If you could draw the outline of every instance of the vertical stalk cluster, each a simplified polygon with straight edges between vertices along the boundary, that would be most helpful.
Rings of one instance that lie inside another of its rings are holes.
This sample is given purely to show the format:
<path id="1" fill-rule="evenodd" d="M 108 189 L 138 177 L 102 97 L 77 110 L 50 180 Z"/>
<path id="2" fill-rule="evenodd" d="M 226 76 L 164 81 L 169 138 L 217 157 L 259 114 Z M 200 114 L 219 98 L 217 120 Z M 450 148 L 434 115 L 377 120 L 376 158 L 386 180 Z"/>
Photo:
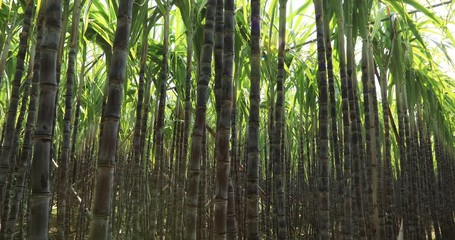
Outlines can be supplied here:
<path id="1" fill-rule="evenodd" d="M 17 55 L 17 60 L 14 77 L 12 83 L 12 87 L 6 119 L 3 129 L 4 133 L 1 134 L 2 144 L 0 154 L 0 203 L 4 204 L 4 203 L 8 197 L 6 194 L 7 185 L 11 183 L 11 169 L 13 169 L 15 164 L 14 159 L 11 158 L 12 153 L 11 152 L 14 148 L 14 132 L 16 121 L 19 104 L 20 88 L 24 70 L 25 56 L 27 51 L 33 7 L 33 1 L 28 0 L 25 11 L 22 29 L 22 31 L 19 37 L 19 47 Z M 0 211 L 2 211 L 4 207 L 0 207 Z M 0 216 L 4 216 L 2 212 L 0 212 Z M 3 70 L 0 74 L 3 75 Z M 4 220 L 3 218 L 1 224 Z"/>
<path id="2" fill-rule="evenodd" d="M 263 5 L 257 0 L 236 9 L 235 0 L 209 0 L 203 3 L 191 0 L 177 1 L 178 11 L 174 11 L 170 1 L 158 1 L 154 8 L 145 1 L 121 0 L 116 20 L 113 11 L 90 11 L 105 5 L 95 2 L 85 8 L 79 0 L 73 3 L 50 0 L 44 2 L 36 23 L 36 31 L 31 31 L 32 1 L 28 1 L 24 9 L 21 33 L 10 30 L 18 29 L 14 19 L 0 22 L 1 27 L 8 25 L 9 36 L 0 36 L 0 45 L 4 46 L 0 69 L 13 79 L 4 87 L 6 94 L 0 94 L 0 103 L 9 97 L 8 112 L 3 119 L 0 167 L 1 207 L 1 239 L 263 239 L 394 239 L 401 235 L 404 239 L 449 239 L 454 236 L 455 158 L 449 105 L 454 101 L 447 79 L 432 63 L 429 55 L 416 32 L 420 29 L 394 1 L 338 1 L 330 6 L 327 0 L 308 2 L 286 14 L 288 1 L 282 0 Z M 316 29 L 316 41 L 302 43 L 301 39 L 314 34 L 295 31 L 310 26 Z M 390 8 L 388 18 L 372 22 L 383 5 Z M 300 24 L 314 6 L 314 25 Z M 117 22 L 117 30 L 110 32 L 109 26 L 99 29 L 102 20 Z M 21 9 L 21 3 L 13 3 L 5 9 Z M 130 34 L 139 44 L 129 48 Z M 65 85 L 59 86 L 60 70 L 67 71 L 61 77 Z M 28 77 L 22 82 L 22 72 L 28 70 Z M 260 26 L 269 26 L 266 36 Z M 199 64 L 193 66 L 193 51 Z M 99 125 L 92 124 L 102 113 Z M 192 98 L 192 84 L 198 84 Z M 125 82 L 126 74 L 134 83 Z M 65 38 L 71 20 L 69 38 Z M 197 71 L 197 83 L 191 80 Z M 278 47 L 271 46 L 277 38 Z M 59 90 L 66 94 L 58 97 Z"/>

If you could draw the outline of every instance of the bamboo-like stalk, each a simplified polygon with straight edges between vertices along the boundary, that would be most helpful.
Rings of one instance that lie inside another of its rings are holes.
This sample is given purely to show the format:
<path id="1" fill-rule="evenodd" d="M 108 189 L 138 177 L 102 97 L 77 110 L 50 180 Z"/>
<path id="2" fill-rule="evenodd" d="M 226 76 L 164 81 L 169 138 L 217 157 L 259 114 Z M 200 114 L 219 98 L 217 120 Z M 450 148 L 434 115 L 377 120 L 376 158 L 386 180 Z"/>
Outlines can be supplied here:
<path id="1" fill-rule="evenodd" d="M 246 220 L 243 213 L 244 213 L 243 206 L 245 206 L 244 201 L 242 194 L 242 190 L 243 186 L 240 181 L 240 159 L 239 155 L 238 148 L 239 143 L 237 137 L 237 123 L 236 119 L 237 115 L 236 102 L 236 88 L 237 84 L 234 84 L 233 91 L 233 102 L 231 120 L 231 164 L 230 181 L 232 181 L 233 188 L 232 197 L 233 197 L 232 214 L 229 214 L 230 206 L 228 206 L 228 210 L 228 214 L 232 220 L 232 225 L 228 222 L 228 228 L 233 225 L 235 224 L 235 228 L 237 237 L 241 239 L 245 238 L 245 232 Z M 234 79 L 238 79 L 237 74 L 234 74 Z M 229 197 L 228 201 L 228 205 L 229 205 L 231 201 Z M 232 226 L 230 229 L 234 229 Z"/>
<path id="2" fill-rule="evenodd" d="M 136 111 L 135 115 L 136 117 L 133 136 L 133 150 L 132 169 L 133 173 L 131 177 L 132 183 L 131 195 L 132 215 L 130 219 L 130 227 L 133 233 L 137 234 L 139 236 L 144 236 L 143 226 L 141 226 L 140 219 L 143 214 L 144 210 L 141 206 L 143 202 L 141 191 L 141 187 L 143 183 L 143 178 L 144 174 L 142 172 L 143 165 L 141 160 L 142 154 L 142 124 L 144 124 L 143 119 L 144 92 L 146 63 L 148 46 L 148 30 L 147 15 L 144 15 L 143 23 L 142 42 L 140 60 L 139 85 L 138 87 Z M 148 7 L 147 2 L 144 4 Z"/>
<path id="3" fill-rule="evenodd" d="M 48 239 L 49 207 L 49 203 L 51 195 L 50 188 L 50 164 L 52 135 L 55 101 L 57 90 L 57 49 L 61 34 L 61 30 L 62 4 L 61 0 L 48 0 L 45 5 L 44 22 L 45 37 L 42 42 L 41 47 L 41 60 L 38 108 L 33 143 L 34 141 L 34 147 L 31 174 L 31 182 L 32 190 L 30 198 L 30 209 L 31 219 L 30 224 L 29 239 Z"/>
<path id="4" fill-rule="evenodd" d="M 433 189 L 434 177 L 434 168 L 430 167 L 429 163 L 433 164 L 432 154 L 431 137 L 429 136 L 428 125 L 425 124 L 424 117 L 424 112 L 422 104 L 418 103 L 417 123 L 418 125 L 420 139 L 422 160 L 421 161 L 421 168 L 424 174 L 423 184 L 424 200 L 422 204 L 425 214 L 425 229 L 428 240 L 432 238 L 432 230 L 431 230 L 433 223 L 432 224 L 433 215 L 432 217 L 433 212 L 431 208 L 432 202 L 437 198 L 432 193 Z"/>
<path id="5" fill-rule="evenodd" d="M 83 45 L 81 53 L 82 56 L 81 71 L 82 74 L 79 75 L 77 86 L 78 91 L 77 92 L 75 111 L 75 116 L 74 114 L 71 142 L 70 153 L 70 157 L 71 173 L 68 179 L 68 185 L 72 187 L 70 191 L 74 193 L 73 189 L 73 185 L 76 181 L 77 162 L 75 161 L 76 151 L 76 146 L 77 138 L 79 130 L 79 124 L 80 118 L 79 120 L 81 109 L 81 101 L 83 88 L 83 84 L 85 76 L 85 69 L 86 69 L 85 65 L 86 61 L 87 49 L 86 45 Z M 70 215 L 67 219 L 68 222 L 67 225 L 70 226 L 74 217 L 71 218 L 72 208 L 67 208 L 70 214 Z M 68 198 L 68 206 L 72 206 L 73 202 L 73 198 Z M 69 230 L 71 229 L 67 228 L 69 232 Z"/>
<path id="6" fill-rule="evenodd" d="M 167 81 L 168 75 L 168 58 L 170 18 L 170 9 L 166 2 L 166 10 L 164 14 L 163 36 L 162 59 L 159 80 L 159 99 L 157 117 L 156 115 L 155 142 L 156 146 L 155 153 L 155 164 L 154 169 L 155 175 L 153 179 L 154 183 L 153 191 L 157 191 L 158 201 L 158 205 L 163 207 L 156 207 L 156 219 L 157 223 L 156 232 L 161 237 L 164 233 L 164 217 L 163 215 L 166 208 L 164 206 L 164 184 L 165 186 L 163 175 L 167 174 L 169 165 L 165 155 L 164 142 L 164 132 L 163 130 L 165 126 L 165 109 L 167 96 L 166 95 L 168 85 Z"/>
<path id="7" fill-rule="evenodd" d="M 207 95 L 207 90 L 211 75 L 211 67 L 214 36 L 215 16 L 217 0 L 210 0 L 207 2 L 206 19 L 204 30 L 204 37 L 201 55 L 200 64 L 201 73 L 198 77 L 195 121 L 192 135 L 190 159 L 188 165 L 186 185 L 186 190 L 187 194 L 185 200 L 185 205 L 186 209 L 184 218 L 185 230 L 184 238 L 188 240 L 192 240 L 196 239 L 197 213 L 198 200 L 200 176 L 200 162 L 202 147 L 202 136 L 205 128 Z"/>
<path id="8" fill-rule="evenodd" d="M 104 126 L 101 135 L 102 140 L 99 147 L 97 173 L 96 178 L 96 184 L 94 193 L 93 216 L 92 215 L 89 239 L 96 240 L 108 239 L 109 221 L 111 210 L 111 201 L 116 151 L 117 147 L 117 138 L 119 126 L 119 120 L 121 112 L 121 106 L 123 91 L 123 84 L 125 80 L 127 55 L 132 15 L 132 9 L 133 1 L 129 0 L 122 0 L 119 4 L 117 19 L 118 19 L 113 48 L 114 53 L 109 74 L 109 88 L 106 107 L 104 114 Z"/>
<path id="9" fill-rule="evenodd" d="M 68 67 L 66 77 L 67 81 L 66 86 L 65 111 L 64 118 L 63 137 L 61 157 L 59 165 L 59 185 L 57 203 L 57 238 L 62 240 L 68 238 L 66 228 L 69 226 L 66 226 L 67 200 L 67 196 L 69 191 L 68 176 L 68 166 L 70 159 L 71 123 L 73 108 L 73 84 L 75 77 L 75 64 L 78 48 L 78 35 L 79 29 L 80 7 L 80 0 L 76 0 L 74 4 L 74 9 L 72 19 L 70 50 L 68 56 Z"/>
<path id="10" fill-rule="evenodd" d="M 179 188 L 178 192 L 177 205 L 178 226 L 183 226 L 183 215 L 184 191 L 186 187 L 185 180 L 185 175 L 187 171 L 188 154 L 188 146 L 189 132 L 191 113 L 191 89 L 192 73 L 193 51 L 194 25 L 190 20 L 191 26 L 187 26 L 187 45 L 186 68 L 185 87 L 184 112 L 183 135 L 183 145 L 181 155 L 179 162 L 178 183 Z M 180 232 L 180 236 L 183 237 L 183 232 Z M 203 223 L 205 228 L 205 221 L 204 223 Z"/>
<path id="11" fill-rule="evenodd" d="M 366 207 L 366 212 L 368 215 L 368 230 L 367 234 L 369 239 L 379 239 L 379 225 L 378 200 L 377 196 L 378 190 L 378 181 L 377 150 L 378 152 L 376 141 L 377 141 L 375 125 L 374 101 L 372 91 L 375 91 L 373 78 L 374 76 L 372 71 L 373 69 L 372 52 L 370 48 L 370 41 L 369 36 L 364 36 L 362 50 L 362 78 L 363 88 L 365 121 L 364 122 L 365 128 L 367 161 L 366 162 L 367 176 L 366 197 L 369 203 Z"/>
<path id="12" fill-rule="evenodd" d="M 286 43 L 285 39 L 286 29 L 286 6 L 287 0 L 279 0 L 279 30 L 278 53 L 278 62 L 277 89 L 277 94 L 274 118 L 275 123 L 274 128 L 274 138 L 272 138 L 272 148 L 274 185 L 275 197 L 275 209 L 277 216 L 277 239 L 287 239 L 287 225 L 285 215 L 285 203 L 283 182 L 282 175 L 282 165 L 283 153 L 281 147 L 281 142 L 283 135 L 283 125 L 284 89 L 283 84 L 285 77 L 284 63 L 285 53 L 285 47 Z"/>
<path id="13" fill-rule="evenodd" d="M 319 211 L 319 239 L 330 239 L 330 216 L 329 211 L 330 207 L 329 178 L 328 143 L 328 101 L 327 78 L 326 55 L 324 32 L 323 4 L 322 0 L 315 0 L 315 16 L 317 31 L 317 43 L 318 65 L 318 84 L 319 94 L 318 98 L 319 108 L 318 148 L 318 159 L 319 165 L 318 184 L 320 204 Z"/>
<path id="14" fill-rule="evenodd" d="M 224 0 L 224 29 L 223 70 L 223 76 L 221 84 L 221 96 L 219 122 L 219 129 L 217 129 L 217 162 L 216 185 L 214 217 L 214 229 L 215 239 L 226 239 L 227 225 L 228 191 L 230 168 L 230 149 L 229 145 L 230 139 L 231 117 L 232 105 L 232 87 L 233 71 L 234 49 L 234 31 L 235 27 L 234 10 L 234 0 Z"/>
<path id="15" fill-rule="evenodd" d="M 329 135 L 329 139 L 334 168 L 331 172 L 335 172 L 333 181 L 337 186 L 337 193 L 330 197 L 331 201 L 336 201 L 332 204 L 330 211 L 334 211 L 334 219 L 330 221 L 335 224 L 341 220 L 340 218 L 342 208 L 341 207 L 342 191 L 341 184 L 343 177 L 341 157 L 341 149 L 342 145 L 340 144 L 337 117 L 337 102 L 335 94 L 335 80 L 333 67 L 331 35 L 330 32 L 330 22 L 332 15 L 327 12 L 323 12 L 324 18 L 324 36 L 326 53 L 327 73 L 328 91 L 329 97 L 328 101 L 329 113 L 329 129 L 330 127 Z M 333 233 L 336 238 L 339 231 L 334 231 Z M 331 228 L 333 229 L 337 229 L 336 225 Z"/>
<path id="16" fill-rule="evenodd" d="M 372 234 L 373 238 L 380 239 L 380 230 L 379 207 L 379 180 L 381 161 L 381 148 L 379 132 L 379 118 L 377 96 L 376 91 L 376 87 L 374 79 L 374 64 L 373 47 L 371 38 L 368 34 L 368 47 L 367 51 L 368 61 L 368 84 L 370 103 L 369 101 L 370 119 L 371 143 L 372 152 L 370 157 L 372 168 L 371 184 L 372 188 Z"/>
<path id="17" fill-rule="evenodd" d="M 251 3 L 251 54 L 250 97 L 250 109 L 248 123 L 248 145 L 247 149 L 248 153 L 247 174 L 247 181 L 246 192 L 247 196 L 246 200 L 247 236 L 249 240 L 260 240 L 259 229 L 259 148 L 258 144 L 259 139 L 260 95 L 260 31 L 261 27 L 260 18 L 260 0 L 252 0 Z"/>
<path id="18" fill-rule="evenodd" d="M 343 195 L 343 212 L 341 221 L 342 235 L 342 239 L 352 239 L 352 204 L 351 197 L 352 199 L 351 188 L 351 136 L 349 112 L 348 86 L 349 80 L 347 73 L 346 63 L 345 40 L 344 30 L 345 26 L 344 14 L 341 1 L 337 1 L 337 9 L 338 39 L 339 67 L 339 73 L 341 81 L 342 108 L 343 124 L 343 159 L 344 163 L 343 170 L 343 183 L 339 183 L 340 185 L 338 193 Z"/>
<path id="19" fill-rule="evenodd" d="M 272 189 L 273 157 L 273 147 L 272 143 L 274 127 L 274 122 L 273 118 L 274 108 L 273 103 L 270 107 L 268 114 L 268 126 L 267 133 L 268 139 L 270 143 L 268 146 L 269 152 L 269 157 L 265 157 L 265 185 L 265 192 L 272 193 Z M 263 221 L 265 226 L 264 231 L 265 229 L 266 238 L 270 238 L 271 233 L 270 228 L 272 228 L 271 213 L 271 203 L 273 198 L 272 194 L 268 194 L 265 197 L 264 217 Z"/>
<path id="20" fill-rule="evenodd" d="M 353 21 L 354 1 L 348 0 L 346 3 L 347 14 L 346 15 L 346 34 L 347 72 L 349 81 L 348 84 L 348 93 L 351 128 L 351 142 L 352 164 L 352 187 L 353 191 L 352 200 L 352 205 L 353 227 L 352 231 L 354 239 L 364 238 L 366 230 L 364 223 L 363 207 L 361 185 L 361 157 L 363 149 L 361 146 L 362 139 L 360 125 L 360 120 L 357 95 L 357 82 L 354 46 L 353 29 Z"/>
<path id="21" fill-rule="evenodd" d="M 224 0 L 218 0 L 216 8 L 215 27 L 215 34 L 214 38 L 215 42 L 214 49 L 214 65 L 215 69 L 214 76 L 215 105 L 217 116 L 217 123 L 216 121 L 217 132 L 218 132 L 220 121 L 220 114 L 221 104 L 223 75 L 224 63 L 224 16 Z M 219 135 L 217 133 L 217 138 Z M 216 148 L 215 152 L 218 150 Z"/>
<path id="22" fill-rule="evenodd" d="M 214 65 L 215 69 L 214 76 L 215 107 L 216 115 L 216 126 L 215 145 L 214 154 L 215 162 L 219 163 L 220 159 L 220 147 L 226 147 L 224 146 L 220 146 L 221 118 L 222 87 L 223 82 L 224 66 L 224 4 L 224 0 L 218 0 L 216 6 L 215 24 L 214 49 Z M 218 218 L 218 224 L 215 220 L 216 214 L 213 220 L 214 231 L 220 228 L 224 228 L 224 230 L 219 230 L 226 232 L 226 221 L 220 223 Z M 219 195 L 216 196 L 219 198 Z"/>
<path id="23" fill-rule="evenodd" d="M 230 239 L 235 240 L 239 237 L 238 236 L 237 222 L 236 215 L 236 208 L 234 187 L 232 177 L 229 177 L 228 184 L 228 193 L 227 216 L 227 230 L 226 239 Z"/>
<path id="24" fill-rule="evenodd" d="M 384 142 L 383 147 L 384 151 L 383 158 L 383 180 L 382 185 L 383 191 L 385 195 L 383 198 L 384 218 L 384 230 L 383 237 L 387 239 L 392 238 L 396 236 L 395 231 L 394 223 L 395 217 L 393 199 L 394 192 L 393 181 L 393 172 L 391 160 L 391 147 L 389 113 L 389 107 L 387 86 L 387 82 L 386 65 L 379 65 L 379 79 L 381 91 L 381 96 L 383 113 L 384 137 Z"/>
<path id="25" fill-rule="evenodd" d="M 231 214 L 231 218 L 235 218 L 236 229 L 238 238 L 243 239 L 245 235 L 246 220 L 243 216 L 245 211 L 243 210 L 242 203 L 244 203 L 242 191 L 243 185 L 239 177 L 244 175 L 240 173 L 240 160 L 239 153 L 238 149 L 239 143 L 237 136 L 238 132 L 237 111 L 237 91 L 239 75 L 240 69 L 239 58 L 235 58 L 235 62 L 234 67 L 235 68 L 233 86 L 233 102 L 231 114 L 231 156 L 231 166 L 230 177 L 233 184 L 234 204 L 233 206 L 235 209 L 233 214 Z M 229 229 L 229 222 L 228 227 Z"/>
<path id="26" fill-rule="evenodd" d="M 207 175 L 208 171 L 207 170 L 209 165 L 208 161 L 207 140 L 207 130 L 204 130 L 203 133 L 202 143 L 204 147 L 203 146 L 202 152 L 201 167 L 200 172 L 201 170 L 201 176 L 199 196 L 199 201 L 198 210 L 199 220 L 198 222 L 199 226 L 197 239 L 208 239 L 207 218 L 207 206 L 206 208 L 207 200 L 207 187 L 208 179 Z"/>

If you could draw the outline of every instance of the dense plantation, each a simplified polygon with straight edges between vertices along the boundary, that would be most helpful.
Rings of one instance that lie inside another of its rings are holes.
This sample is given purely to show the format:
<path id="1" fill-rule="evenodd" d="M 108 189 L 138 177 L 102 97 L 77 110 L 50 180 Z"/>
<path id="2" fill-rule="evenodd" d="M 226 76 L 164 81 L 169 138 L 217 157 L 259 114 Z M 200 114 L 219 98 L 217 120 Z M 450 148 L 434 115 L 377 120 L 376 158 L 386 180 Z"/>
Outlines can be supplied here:
<path id="1" fill-rule="evenodd" d="M 446 240 L 455 239 L 455 69 L 452 59 L 455 52 L 455 2 L 434 0 L 177 0 L 71 0 L 0 0 L 0 215 L 0 239 L 60 240 L 155 239 L 303 239 Z"/>

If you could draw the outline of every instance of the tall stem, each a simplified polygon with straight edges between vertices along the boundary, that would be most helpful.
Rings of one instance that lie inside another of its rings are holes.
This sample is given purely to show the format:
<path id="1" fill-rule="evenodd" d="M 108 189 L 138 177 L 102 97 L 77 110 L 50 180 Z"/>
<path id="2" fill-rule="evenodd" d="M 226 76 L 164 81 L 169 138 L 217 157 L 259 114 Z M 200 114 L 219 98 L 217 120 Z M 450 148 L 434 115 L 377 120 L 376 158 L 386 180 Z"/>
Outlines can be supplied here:
<path id="1" fill-rule="evenodd" d="M 102 140 L 99 147 L 96 183 L 94 194 L 93 214 L 91 223 L 89 239 L 94 240 L 101 240 L 108 239 L 109 233 L 109 220 L 111 212 L 111 199 L 113 187 L 114 172 L 119 125 L 119 121 L 121 114 L 121 110 L 123 90 L 123 84 L 125 80 L 128 46 L 132 15 L 132 10 L 133 0 L 120 0 L 117 18 L 117 29 L 115 34 L 113 51 L 114 51 L 111 67 L 109 73 L 108 92 L 106 108 L 103 114 L 103 125 L 101 135 Z"/>

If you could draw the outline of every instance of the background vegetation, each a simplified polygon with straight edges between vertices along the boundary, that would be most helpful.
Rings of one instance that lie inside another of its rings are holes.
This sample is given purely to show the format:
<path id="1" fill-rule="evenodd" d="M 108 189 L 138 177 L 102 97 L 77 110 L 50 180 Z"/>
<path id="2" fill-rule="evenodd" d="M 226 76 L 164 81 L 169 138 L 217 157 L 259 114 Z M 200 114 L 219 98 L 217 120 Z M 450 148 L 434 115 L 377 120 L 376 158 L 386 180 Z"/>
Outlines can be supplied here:
<path id="1" fill-rule="evenodd" d="M 26 1 L 1 0 L 0 5 L 0 117 L 1 143 L 0 165 L 1 239 L 315 239 L 394 239 L 401 233 L 407 239 L 449 239 L 455 235 L 455 154 L 454 149 L 455 117 L 454 47 L 454 5 L 452 1 L 408 0 L 322 0 L 308 1 L 266 0 L 183 0 L 131 1 L 68 0 Z"/>

